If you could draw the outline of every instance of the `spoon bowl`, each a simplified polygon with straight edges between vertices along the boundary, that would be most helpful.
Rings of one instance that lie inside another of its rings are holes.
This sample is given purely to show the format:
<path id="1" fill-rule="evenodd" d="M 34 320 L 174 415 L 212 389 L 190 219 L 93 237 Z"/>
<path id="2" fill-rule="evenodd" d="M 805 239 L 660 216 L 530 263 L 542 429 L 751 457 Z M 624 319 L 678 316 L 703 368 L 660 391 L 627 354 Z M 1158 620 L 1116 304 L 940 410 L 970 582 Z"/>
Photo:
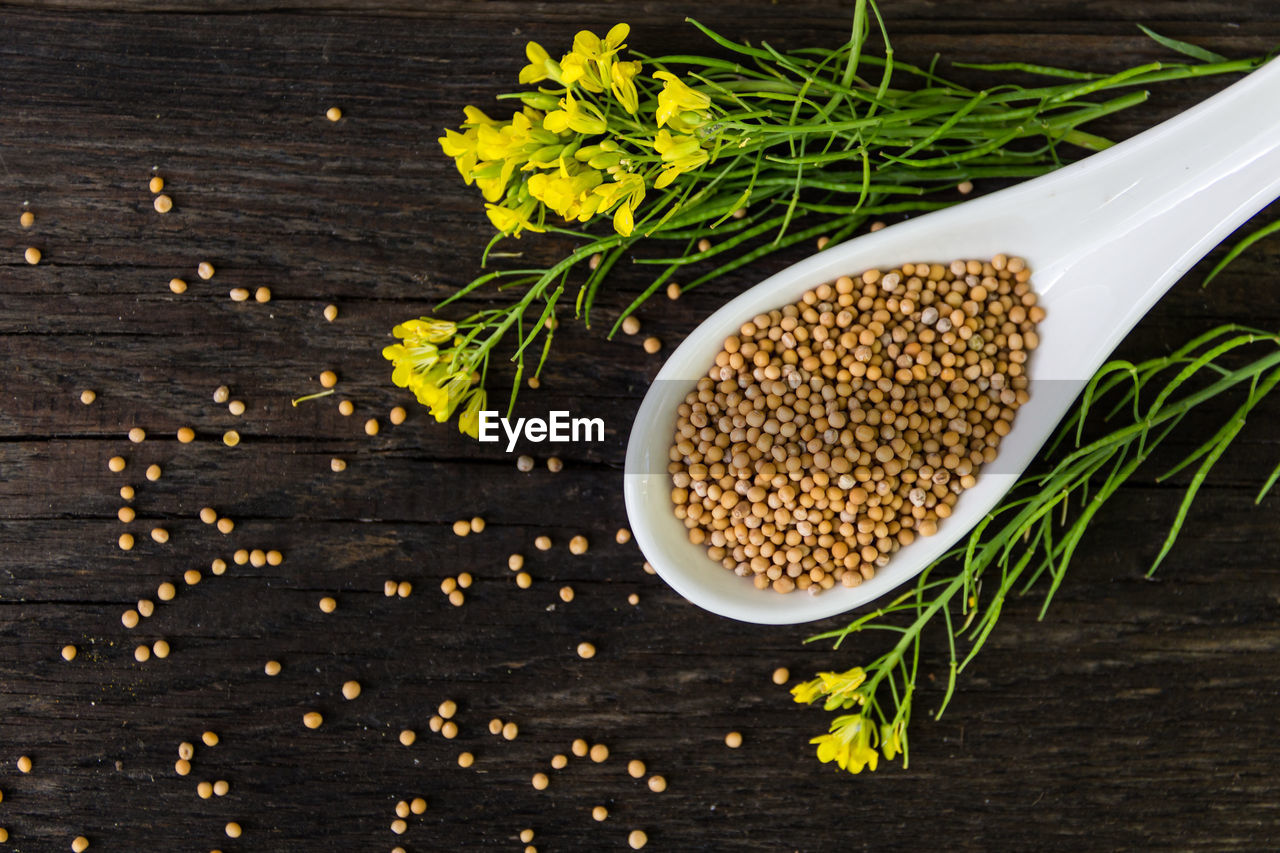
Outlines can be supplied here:
<path id="1" fill-rule="evenodd" d="M 1036 455 L 1086 383 L 1124 336 L 1186 271 L 1231 232 L 1280 194 L 1280 61 L 1273 61 L 1201 104 L 1123 143 L 1034 180 L 872 233 L 819 252 L 750 288 L 703 321 L 668 358 L 640 406 L 628 443 L 624 492 L 632 532 L 648 561 L 669 585 L 691 602 L 720 615 L 754 623 L 787 624 L 822 619 L 872 601 L 908 581 L 953 546 L 999 502 Z M 668 459 L 679 404 L 712 364 L 725 339 L 754 316 L 796 301 L 806 290 L 839 277 L 909 263 L 989 258 L 999 253 L 1026 258 L 1046 317 L 1039 325 L 1040 346 L 1027 364 L 1031 400 L 1021 407 L 996 460 L 982 467 L 974 487 L 965 491 L 937 534 L 901 548 L 876 575 L 855 588 L 837 587 L 817 595 L 764 591 L 712 561 L 673 514 Z"/>

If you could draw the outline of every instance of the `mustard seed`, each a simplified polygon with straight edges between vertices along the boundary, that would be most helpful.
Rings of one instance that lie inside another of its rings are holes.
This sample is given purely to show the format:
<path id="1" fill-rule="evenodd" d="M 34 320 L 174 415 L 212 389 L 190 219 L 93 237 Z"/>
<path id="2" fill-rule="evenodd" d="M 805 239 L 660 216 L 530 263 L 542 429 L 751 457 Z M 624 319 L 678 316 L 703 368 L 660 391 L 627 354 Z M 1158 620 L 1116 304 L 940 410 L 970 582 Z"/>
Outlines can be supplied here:
<path id="1" fill-rule="evenodd" d="M 542 551 L 549 550 L 552 546 L 551 538 L 545 535 L 537 536 L 534 541 L 535 548 Z"/>
<path id="2" fill-rule="evenodd" d="M 552 768 L 558 770 L 562 769 L 568 765 L 568 758 L 563 754 L 557 754 L 552 757 L 550 763 Z"/>
<path id="3" fill-rule="evenodd" d="M 217 512 L 211 507 L 205 507 L 200 510 L 199 515 L 200 520 L 204 523 L 210 525 L 214 524 L 217 520 Z"/>
<path id="4" fill-rule="evenodd" d="M 635 758 L 628 762 L 627 769 L 629 775 L 633 778 L 640 778 L 644 776 L 646 772 L 646 767 L 643 761 Z"/>
<path id="5" fill-rule="evenodd" d="M 966 180 L 961 182 L 957 186 L 957 191 L 961 194 L 968 194 L 972 192 L 974 188 L 973 182 Z"/>
<path id="6" fill-rule="evenodd" d="M 118 545 L 121 550 L 127 551 L 133 549 L 135 542 L 134 537 L 128 533 L 122 533 L 118 539 Z"/>
<path id="7" fill-rule="evenodd" d="M 71 842 L 71 850 L 75 853 L 83 853 L 89 848 L 90 843 L 86 836 L 78 836 Z"/>
<path id="8" fill-rule="evenodd" d="M 219 532 L 225 535 L 230 534 L 234 528 L 234 521 L 226 517 L 220 517 L 216 523 L 216 527 Z"/>
<path id="9" fill-rule="evenodd" d="M 485 519 L 479 516 L 471 518 L 469 524 L 471 532 L 476 533 L 482 533 L 486 526 Z"/>
<path id="10" fill-rule="evenodd" d="M 334 473 L 340 473 L 346 470 L 347 464 L 343 459 L 335 457 L 331 459 L 330 465 L 331 469 Z"/>
<path id="11" fill-rule="evenodd" d="M 157 464 L 153 464 L 148 466 L 145 472 L 145 475 L 148 480 L 154 482 L 159 480 L 162 475 L 162 468 Z"/>
<path id="12" fill-rule="evenodd" d="M 152 646 L 152 652 L 155 657 L 161 659 L 165 659 L 169 656 L 171 649 L 169 643 L 162 639 L 154 642 Z"/>
<path id="13" fill-rule="evenodd" d="M 457 704 L 452 700 L 445 700 L 438 705 L 437 713 L 445 720 L 451 719 L 457 713 Z"/>
<path id="14" fill-rule="evenodd" d="M 228 410 L 230 414 L 237 417 L 243 415 L 246 410 L 246 405 L 243 401 L 237 400 L 231 400 L 228 404 Z"/>
<path id="15" fill-rule="evenodd" d="M 224 444 L 228 447 L 236 447 L 240 442 L 240 434 L 235 430 L 229 430 L 224 433 L 222 439 Z"/>
<path id="16" fill-rule="evenodd" d="M 609 749 L 603 744 L 595 744 L 590 748 L 589 755 L 592 762 L 597 763 L 603 763 L 609 756 Z"/>
<path id="17" fill-rule="evenodd" d="M 416 741 L 417 736 L 415 732 L 406 728 L 399 733 L 399 741 L 404 747 L 412 746 Z"/>
<path id="18" fill-rule="evenodd" d="M 454 534 L 460 537 L 465 537 L 471 533 L 471 526 L 469 521 L 465 519 L 461 519 L 454 522 L 452 528 Z"/>
<path id="19" fill-rule="evenodd" d="M 126 523 L 132 522 L 136 516 L 135 510 L 132 507 L 124 506 L 118 509 L 117 514 L 119 521 Z"/>
<path id="20" fill-rule="evenodd" d="M 24 253 L 24 257 L 27 263 L 31 265 L 38 265 L 42 257 L 41 251 L 37 248 L 33 247 L 28 247 Z"/>
<path id="21" fill-rule="evenodd" d="M 233 552 L 232 559 L 235 564 L 240 565 L 244 565 L 248 563 L 250 558 L 249 550 L 241 548 Z"/>
<path id="22" fill-rule="evenodd" d="M 154 603 L 147 599 L 140 599 L 137 603 L 136 608 L 141 616 L 144 618 L 148 618 L 153 615 L 155 607 Z"/>
<path id="23" fill-rule="evenodd" d="M 254 297 L 255 301 L 261 304 L 269 303 L 272 298 L 272 292 L 267 286 L 258 286 L 254 292 Z"/>
<path id="24" fill-rule="evenodd" d="M 149 182 L 149 189 L 153 194 L 162 192 L 164 186 L 164 181 L 162 177 L 158 176 L 153 176 Z"/>
<path id="25" fill-rule="evenodd" d="M 337 107 L 329 107 L 324 115 L 332 122 L 338 122 L 342 117 L 342 111 Z"/>
<path id="26" fill-rule="evenodd" d="M 182 294 L 186 292 L 188 288 L 187 282 L 184 279 L 176 278 L 171 278 L 168 284 L 170 290 L 175 294 Z"/>
<path id="27" fill-rule="evenodd" d="M 602 822 L 606 820 L 608 816 L 608 811 L 606 807 L 602 805 L 593 806 L 592 813 L 592 818 L 598 822 Z"/>
<path id="28" fill-rule="evenodd" d="M 167 530 L 163 528 L 155 527 L 150 532 L 151 537 L 156 543 L 163 544 L 168 543 L 170 536 Z"/>
<path id="29" fill-rule="evenodd" d="M 447 577 L 441 581 L 440 589 L 444 594 L 448 595 L 457 590 L 458 586 L 456 579 L 451 577 Z"/>
<path id="30" fill-rule="evenodd" d="M 549 777 L 544 773 L 539 772 L 533 775 L 531 782 L 535 790 L 545 790 L 549 784 Z"/>
<path id="31" fill-rule="evenodd" d="M 9 841 L 9 833 L 6 828 L 0 827 L 0 843 Z"/>
<path id="32" fill-rule="evenodd" d="M 513 722 L 506 722 L 502 728 L 501 735 L 504 740 L 511 741 L 517 739 L 519 732 L 518 725 Z"/>
<path id="33" fill-rule="evenodd" d="M 411 583 L 406 581 L 404 581 L 397 584 L 396 591 L 396 595 L 400 598 L 406 598 L 411 595 L 413 587 Z"/>
<path id="34" fill-rule="evenodd" d="M 236 287 L 230 289 L 228 293 L 230 299 L 233 301 L 238 303 L 247 301 L 250 296 L 250 291 L 246 288 Z"/>
<path id="35" fill-rule="evenodd" d="M 210 747 L 216 746 L 220 740 L 219 736 L 214 732 L 212 730 L 203 732 L 201 737 L 204 744 Z"/>
<path id="36" fill-rule="evenodd" d="M 580 642 L 577 647 L 577 653 L 581 659 L 590 659 L 594 657 L 596 653 L 596 648 L 592 643 L 586 642 Z"/>
<path id="37" fill-rule="evenodd" d="M 126 460 L 122 457 L 116 456 L 108 460 L 108 467 L 110 471 L 118 473 L 124 470 L 126 466 Z"/>
<path id="38" fill-rule="evenodd" d="M 318 712 L 312 711 L 304 714 L 303 719 L 304 726 L 309 729 L 318 729 L 323 723 L 323 716 Z"/>
<path id="39" fill-rule="evenodd" d="M 816 244 L 817 251 L 821 251 L 827 247 L 830 243 L 830 237 L 825 235 L 818 237 Z"/>
<path id="40" fill-rule="evenodd" d="M 410 812 L 415 815 L 420 815 L 425 813 L 428 807 L 427 801 L 421 797 L 416 797 L 410 803 Z"/>
<path id="41" fill-rule="evenodd" d="M 337 305 L 329 304 L 323 310 L 323 315 L 327 322 L 334 322 L 337 318 L 339 313 Z"/>
<path id="42" fill-rule="evenodd" d="M 886 223 L 879 221 L 872 223 L 869 227 L 869 232 L 873 233 L 884 229 L 887 225 Z"/>
<path id="43" fill-rule="evenodd" d="M 569 549 L 572 554 L 579 555 L 586 553 L 589 547 L 588 541 L 586 537 L 581 535 L 576 535 L 569 541 Z"/>
<path id="44" fill-rule="evenodd" d="M 458 755 L 457 761 L 458 765 L 463 768 L 470 768 L 474 763 L 474 755 L 470 752 L 463 752 Z"/>
<path id="45" fill-rule="evenodd" d="M 85 388 L 80 395 L 80 401 L 85 405 L 91 405 L 96 399 L 96 392 Z"/>
<path id="46" fill-rule="evenodd" d="M 641 330 L 641 324 L 638 318 L 633 315 L 629 315 L 622 320 L 621 329 L 626 335 L 635 335 Z"/>
<path id="47" fill-rule="evenodd" d="M 532 583 L 532 577 L 529 573 L 521 571 L 517 574 L 515 580 L 519 589 L 527 589 L 531 587 Z"/>
<path id="48" fill-rule="evenodd" d="M 229 387 L 225 385 L 221 385 L 216 388 L 212 396 L 213 401 L 220 404 L 228 402 L 230 393 Z"/>
<path id="49" fill-rule="evenodd" d="M 139 427 L 134 427 L 129 430 L 128 437 L 131 442 L 136 444 L 144 441 L 146 437 L 146 433 L 145 430 Z"/>
<path id="50" fill-rule="evenodd" d="M 620 528 L 616 531 L 615 538 L 616 544 L 626 544 L 631 541 L 632 536 L 631 531 L 627 528 Z"/>
<path id="51" fill-rule="evenodd" d="M 563 586 L 559 591 L 559 596 L 562 601 L 566 603 L 573 601 L 575 594 L 573 588 L 570 586 Z"/>
<path id="52" fill-rule="evenodd" d="M 136 661 L 142 663 L 148 661 L 152 655 L 150 647 L 143 645 L 138 645 L 134 651 L 134 656 Z"/>
<path id="53" fill-rule="evenodd" d="M 665 791 L 667 787 L 667 783 L 665 777 L 656 774 L 647 779 L 647 784 L 650 790 L 655 793 L 661 793 Z"/>
<path id="54" fill-rule="evenodd" d="M 159 194 L 153 200 L 153 204 L 154 208 L 158 213 L 163 214 L 167 213 L 172 209 L 173 205 L 172 199 L 166 194 Z"/>
<path id="55" fill-rule="evenodd" d="M 458 727 L 456 723 L 451 720 L 447 720 L 442 723 L 440 734 L 447 739 L 455 739 L 458 733 Z"/>
<path id="56" fill-rule="evenodd" d="M 643 830 L 632 830 L 628 836 L 628 843 L 631 848 L 635 850 L 639 850 L 646 846 L 648 840 L 647 835 Z"/>
<path id="57" fill-rule="evenodd" d="M 267 676 L 273 677 L 279 675 L 282 670 L 282 666 L 277 660 L 268 660 L 264 666 L 264 671 Z"/>
<path id="58" fill-rule="evenodd" d="M 399 405 L 391 409 L 389 413 L 389 420 L 392 425 L 400 425 L 406 420 L 407 414 L 405 409 Z"/>
<path id="59" fill-rule="evenodd" d="M 20 216 L 20 225 L 24 228 L 29 228 L 34 224 L 35 218 L 33 213 L 29 211 L 24 211 Z"/>
<path id="60" fill-rule="evenodd" d="M 443 718 L 436 714 L 429 719 L 428 725 L 430 730 L 434 733 L 438 733 L 441 731 L 444 722 Z"/>
<path id="61" fill-rule="evenodd" d="M 120 497 L 125 500 L 132 500 L 135 495 L 134 487 L 127 485 L 120 487 Z"/>
<path id="62" fill-rule="evenodd" d="M 259 568 L 265 566 L 266 562 L 266 553 L 261 549 L 254 549 L 249 552 L 249 562 L 252 567 Z"/>
<path id="63" fill-rule="evenodd" d="M 323 388 L 332 388 L 337 384 L 338 378 L 335 372 L 331 370 L 325 370 L 319 374 L 319 381 Z"/>
<path id="64" fill-rule="evenodd" d="M 559 457 L 553 456 L 548 458 L 546 464 L 549 471 L 553 473 L 559 473 L 563 468 L 563 462 Z"/>
<path id="65" fill-rule="evenodd" d="M 349 700 L 353 700 L 361 696 L 362 688 L 359 682 L 354 680 L 347 680 L 342 686 L 342 693 L 345 699 Z"/>
<path id="66" fill-rule="evenodd" d="M 508 568 L 512 571 L 517 571 L 523 568 L 524 564 L 524 558 L 522 554 L 514 553 L 508 557 Z"/>
<path id="67" fill-rule="evenodd" d="M 189 569 L 184 572 L 183 577 L 184 582 L 189 586 L 193 586 L 199 584 L 202 579 L 202 576 L 198 569 Z"/>
<path id="68" fill-rule="evenodd" d="M 284 556 L 282 552 L 275 549 L 271 549 L 266 552 L 266 560 L 268 565 L 273 566 L 280 566 L 284 561 Z"/>
<path id="69" fill-rule="evenodd" d="M 517 467 L 518 471 L 526 473 L 532 471 L 535 463 L 533 457 L 526 455 L 522 455 L 517 458 Z"/>
<path id="70" fill-rule="evenodd" d="M 789 670 L 785 667 L 779 667 L 772 673 L 772 680 L 775 685 L 784 685 L 790 678 Z"/>
<path id="71" fill-rule="evenodd" d="M 78 653 L 78 650 L 76 646 L 69 644 L 62 648 L 61 655 L 64 660 L 69 662 L 75 659 Z"/>
<path id="72" fill-rule="evenodd" d="M 238 823 L 233 821 L 231 822 L 227 822 L 224 828 L 225 833 L 228 837 L 233 839 L 241 837 L 242 833 L 242 826 Z"/>
<path id="73" fill-rule="evenodd" d="M 456 607 L 461 607 L 465 602 L 465 594 L 459 590 L 455 590 L 448 594 L 448 597 L 450 604 Z"/>
<path id="74" fill-rule="evenodd" d="M 646 353 L 655 354 L 661 350 L 662 346 L 661 340 L 655 336 L 650 337 L 645 339 L 643 343 L 643 347 Z"/>
<path id="75" fill-rule="evenodd" d="M 24 774 L 29 773 L 32 768 L 32 760 L 27 756 L 23 755 L 18 758 L 16 764 L 18 771 Z"/>
<path id="76" fill-rule="evenodd" d="M 338 606 L 335 598 L 328 596 L 320 598 L 318 606 L 320 610 L 326 614 L 334 612 Z"/>
<path id="77" fill-rule="evenodd" d="M 640 600 L 639 596 L 635 593 L 630 593 L 627 598 L 628 603 L 633 606 L 638 605 Z"/>
<path id="78" fill-rule="evenodd" d="M 197 271 L 198 276 L 203 280 L 207 280 L 213 277 L 215 270 L 212 264 L 203 261 L 198 264 Z"/>
<path id="79" fill-rule="evenodd" d="M 668 283 L 666 290 L 666 296 L 671 301 L 676 301 L 682 296 L 682 290 L 679 284 L 673 283 Z"/>
<path id="80" fill-rule="evenodd" d="M 171 582 L 162 582 L 157 588 L 157 598 L 161 601 L 170 601 L 176 596 L 176 587 Z"/>
<path id="81" fill-rule="evenodd" d="M 711 241 L 707 238 L 704 237 L 699 240 L 697 245 L 698 252 L 708 252 L 712 246 Z"/>
<path id="82" fill-rule="evenodd" d="M 398 835 L 404 834 L 407 830 L 408 826 L 405 820 L 397 818 L 391 822 L 390 828 L 392 832 Z"/>
<path id="83" fill-rule="evenodd" d="M 489 721 L 488 728 L 491 735 L 500 735 L 502 731 L 504 723 L 500 718 L 494 718 Z"/>
<path id="84" fill-rule="evenodd" d="M 211 782 L 205 781 L 201 781 L 197 786 L 197 795 L 202 799 L 210 799 L 213 795 L 213 786 Z"/>
<path id="85" fill-rule="evenodd" d="M 213 785 L 213 793 L 219 797 L 225 796 L 229 791 L 229 783 L 224 780 L 216 780 Z"/>
<path id="86" fill-rule="evenodd" d="M 584 739 L 578 738 L 573 741 L 571 745 L 571 751 L 574 756 L 579 757 L 584 757 L 588 755 L 589 749 L 588 743 Z"/>
<path id="87" fill-rule="evenodd" d="M 724 740 L 726 745 L 727 746 L 732 749 L 737 749 L 743 744 L 743 737 L 741 733 L 736 731 L 727 733 Z"/>
<path id="88" fill-rule="evenodd" d="M 128 609 L 123 612 L 121 618 L 121 622 L 126 629 L 134 629 L 139 623 L 139 613 L 133 609 Z"/>
<path id="89" fill-rule="evenodd" d="M 365 422 L 364 429 L 366 435 L 375 436 L 379 433 L 379 422 L 374 418 L 370 418 Z"/>
<path id="90" fill-rule="evenodd" d="M 473 582 L 473 576 L 468 572 L 462 572 L 457 577 L 457 586 L 462 589 L 469 589 Z"/>

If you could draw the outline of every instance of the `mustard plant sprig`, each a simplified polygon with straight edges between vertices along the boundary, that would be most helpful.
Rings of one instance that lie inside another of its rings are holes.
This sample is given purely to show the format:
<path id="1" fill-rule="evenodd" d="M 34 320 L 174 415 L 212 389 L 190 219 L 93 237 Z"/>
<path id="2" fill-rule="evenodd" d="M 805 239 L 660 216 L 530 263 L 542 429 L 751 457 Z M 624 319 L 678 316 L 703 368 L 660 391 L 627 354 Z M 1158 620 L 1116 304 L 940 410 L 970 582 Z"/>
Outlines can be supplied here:
<path id="1" fill-rule="evenodd" d="M 1137 363 L 1117 359 L 1104 365 L 1088 384 L 1077 407 L 1062 424 L 1049 452 L 1050 465 L 1025 479 L 958 546 L 925 569 L 912 586 L 889 603 L 811 641 L 832 640 L 837 648 L 852 637 L 882 630 L 895 638 L 891 647 L 869 663 L 841 672 L 824 672 L 792 689 L 795 701 L 807 704 L 822 700 L 825 709 L 852 711 L 833 718 L 828 732 L 813 738 L 819 759 L 855 773 L 901 754 L 905 767 L 908 759 L 908 728 L 918 679 L 922 640 L 926 632 L 945 635 L 948 645 L 948 680 L 934 717 L 942 716 L 956 689 L 958 678 L 983 648 L 1011 595 L 1032 592 L 1042 597 L 1041 618 L 1061 585 L 1089 523 L 1194 408 L 1220 409 L 1227 394 L 1243 392 L 1243 396 L 1211 437 L 1161 476 L 1161 480 L 1190 467 L 1193 473 L 1167 535 L 1147 574 L 1153 573 L 1176 542 L 1193 499 L 1216 462 L 1235 439 L 1250 413 L 1280 385 L 1280 334 L 1226 324 L 1204 333 L 1169 355 Z M 1113 429 L 1087 442 L 1082 431 L 1087 418 L 1104 405 Z M 1280 477 L 1279 466 L 1259 492 L 1259 501 Z"/>
<path id="2" fill-rule="evenodd" d="M 480 262 L 487 263 L 500 240 L 550 233 L 571 240 L 574 248 L 550 266 L 489 270 L 459 289 L 435 310 L 464 297 L 491 301 L 461 321 L 467 344 L 445 356 L 430 346 L 388 346 L 397 384 L 407 384 L 442 420 L 462 407 L 459 371 L 471 370 L 476 388 L 482 388 L 490 355 L 512 334 L 502 353 L 516 363 L 509 406 L 526 374 L 526 360 L 536 354 L 535 377 L 546 358 L 560 313 L 570 311 L 589 326 L 597 293 L 625 257 L 655 272 L 613 323 L 610 337 L 643 302 L 678 278 L 681 293 L 806 240 L 822 237 L 836 245 L 882 217 L 927 212 L 956 202 L 955 187 L 974 180 L 1028 178 L 1056 169 L 1075 152 L 1101 150 L 1112 143 L 1081 126 L 1144 102 L 1145 86 L 1167 81 L 1253 70 L 1262 58 L 1231 60 L 1155 34 L 1151 37 L 1194 62 L 1151 62 L 1110 75 L 1010 62 L 964 67 L 995 76 L 990 87 L 973 89 L 896 58 L 875 0 L 855 0 L 850 39 L 834 49 L 812 47 L 783 51 L 769 44 L 738 43 L 691 19 L 721 55 L 650 55 L 627 49 L 628 25 L 616 24 L 603 37 L 583 29 L 558 59 L 536 42 L 528 42 L 518 90 L 498 97 L 519 109 L 501 119 L 468 105 L 460 128 L 446 130 L 439 141 L 466 183 L 478 187 L 495 234 Z M 1006 72 L 1037 75 L 1048 83 L 1027 88 L 1007 82 Z"/>

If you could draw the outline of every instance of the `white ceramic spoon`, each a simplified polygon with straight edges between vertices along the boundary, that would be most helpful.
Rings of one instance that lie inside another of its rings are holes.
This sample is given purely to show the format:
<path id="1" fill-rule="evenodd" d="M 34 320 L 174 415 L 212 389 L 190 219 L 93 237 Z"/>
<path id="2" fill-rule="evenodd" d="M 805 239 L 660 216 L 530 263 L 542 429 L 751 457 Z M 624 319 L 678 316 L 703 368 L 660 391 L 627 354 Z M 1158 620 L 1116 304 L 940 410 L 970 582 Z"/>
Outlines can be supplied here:
<path id="1" fill-rule="evenodd" d="M 869 602 L 911 579 L 960 539 L 997 503 L 1033 459 L 1092 374 L 1149 309 L 1197 260 L 1280 193 L 1280 60 L 1276 60 L 1187 112 L 1116 146 L 1040 178 L 849 241 L 789 267 L 733 299 L 696 328 L 667 360 L 641 405 L 629 439 L 624 490 L 631 527 L 642 552 L 664 580 L 688 600 L 717 614 L 755 623 L 788 624 L 824 618 Z M 677 406 L 712 363 L 724 340 L 749 318 L 797 300 L 805 290 L 843 275 L 910 262 L 989 258 L 1001 252 L 1026 258 L 1047 316 L 1039 328 L 1041 343 L 1029 363 L 1031 401 L 1021 408 L 996 460 L 984 468 L 935 535 L 900 549 L 875 577 L 854 588 L 837 587 L 821 594 L 763 592 L 710 559 L 672 513 L 667 465 Z"/>

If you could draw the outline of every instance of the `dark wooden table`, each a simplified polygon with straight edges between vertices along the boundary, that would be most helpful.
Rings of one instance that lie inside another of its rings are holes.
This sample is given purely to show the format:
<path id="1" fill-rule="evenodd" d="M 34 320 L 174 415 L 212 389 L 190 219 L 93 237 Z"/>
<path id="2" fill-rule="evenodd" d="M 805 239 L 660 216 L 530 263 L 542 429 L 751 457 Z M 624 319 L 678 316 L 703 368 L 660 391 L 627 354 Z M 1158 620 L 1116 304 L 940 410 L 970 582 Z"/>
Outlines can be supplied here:
<path id="1" fill-rule="evenodd" d="M 701 613 L 642 571 L 638 549 L 612 543 L 624 519 L 621 464 L 630 418 L 661 358 L 565 322 L 541 391 L 521 399 L 528 415 L 559 407 L 606 418 L 609 439 L 601 445 L 532 448 L 540 466 L 522 475 L 510 456 L 437 425 L 392 386 L 380 350 L 393 323 L 422 312 L 475 274 L 488 229 L 480 205 L 434 142 L 470 102 L 486 105 L 513 80 L 526 38 L 560 49 L 578 28 L 630 20 L 636 47 L 704 50 L 685 14 L 742 38 L 834 46 L 848 29 L 843 3 L 570 3 L 321 0 L 315 6 L 66 1 L 0 8 L 0 712 L 0 821 L 13 851 L 64 850 L 82 833 L 101 851 L 520 850 L 519 830 L 534 827 L 539 851 L 625 849 L 628 830 L 646 829 L 653 850 L 1264 848 L 1280 845 L 1276 725 L 1280 679 L 1280 496 L 1253 506 L 1253 495 L 1280 452 L 1272 400 L 1222 461 L 1191 514 L 1183 538 L 1153 581 L 1143 577 L 1182 492 L 1147 472 L 1095 523 L 1051 612 L 1038 623 L 1038 600 L 1015 600 L 942 720 L 934 721 L 946 655 L 933 645 L 912 731 L 911 765 L 853 777 L 817 763 L 807 742 L 829 717 L 795 705 L 769 675 L 779 665 L 798 676 L 866 661 L 870 644 L 801 645 L 820 625 L 762 629 Z M 883 0 L 900 58 L 1002 59 L 1115 69 L 1166 54 L 1136 31 L 1137 21 L 1238 57 L 1280 44 L 1280 7 L 1268 0 L 953 2 Z M 1126 355 L 1158 354 L 1221 321 L 1280 324 L 1280 240 L 1257 246 L 1207 291 L 1194 275 L 1177 287 L 1123 344 Z M 806 247 L 641 313 L 646 327 L 671 344 L 738 289 L 810 251 Z M 1122 138 L 1213 93 L 1224 79 L 1160 88 L 1148 104 L 1099 128 Z M 610 746 L 606 764 L 576 760 L 539 793 L 528 780 L 577 736 Z M 130 631 L 120 615 L 170 580 L 178 596 Z M 238 548 L 281 549 L 283 565 L 208 570 Z M 431 804 L 399 840 L 389 830 L 396 801 L 421 795 Z M 428 719 L 446 698 L 459 704 L 456 740 L 429 733 Z M 614 317 L 642 281 L 623 270 L 598 309 Z M 464 608 L 451 607 L 437 586 L 463 570 L 476 577 Z M 292 408 L 328 368 L 340 373 L 339 396 Z M 661 795 L 626 775 L 633 756 L 670 781 Z M 175 210 L 157 216 L 146 185 L 154 170 L 165 178 Z M 1167 463 L 1210 435 L 1206 418 L 1161 454 Z M 534 586 L 518 590 L 505 562 L 510 552 L 526 553 Z M 270 287 L 270 304 L 230 302 L 229 287 Z M 196 518 L 206 504 L 236 521 L 226 537 Z M 238 419 L 210 398 L 223 383 L 248 407 Z M 450 523 L 479 514 L 489 522 L 483 534 L 456 538 Z M 169 658 L 135 663 L 134 646 L 165 639 Z M 116 520 L 124 483 L 137 487 L 135 522 Z M 173 771 L 180 741 L 198 744 L 190 776 Z M 512 743 L 486 732 L 492 716 L 520 724 Z M 228 796 L 199 799 L 198 780 L 229 780 Z M 385 579 L 412 581 L 411 598 L 384 598 Z M 588 555 L 570 556 L 566 541 L 581 532 L 593 541 Z M 393 428 L 386 412 L 410 404 L 409 420 Z M 348 678 L 364 685 L 355 702 L 339 692 Z M 217 266 L 212 282 L 195 277 L 201 259 Z M 586 639 L 600 650 L 589 662 L 573 652 Z M 300 719 L 314 708 L 326 721 L 313 732 Z M 126 528 L 139 540 L 130 553 L 115 544 Z M 39 267 L 22 262 L 27 245 L 43 250 Z M 745 734 L 741 750 L 723 746 L 728 730 Z M 552 451 L 565 458 L 560 474 L 542 466 Z M 557 543 L 547 554 L 531 548 L 543 532 Z M 30 231 L 17 224 L 25 204 L 37 217 Z M 171 276 L 188 279 L 187 294 L 169 293 Z M 147 536 L 159 524 L 172 534 L 164 546 Z M 239 841 L 224 837 L 227 820 L 244 826 Z M 122 475 L 106 468 L 117 453 L 129 461 Z M 243 437 L 234 449 L 219 440 L 232 427 Z M 356 415 L 340 416 L 336 399 L 352 399 Z M 411 748 L 397 742 L 403 728 L 420 733 Z M 383 422 L 373 439 L 361 427 L 368 416 Z"/>

